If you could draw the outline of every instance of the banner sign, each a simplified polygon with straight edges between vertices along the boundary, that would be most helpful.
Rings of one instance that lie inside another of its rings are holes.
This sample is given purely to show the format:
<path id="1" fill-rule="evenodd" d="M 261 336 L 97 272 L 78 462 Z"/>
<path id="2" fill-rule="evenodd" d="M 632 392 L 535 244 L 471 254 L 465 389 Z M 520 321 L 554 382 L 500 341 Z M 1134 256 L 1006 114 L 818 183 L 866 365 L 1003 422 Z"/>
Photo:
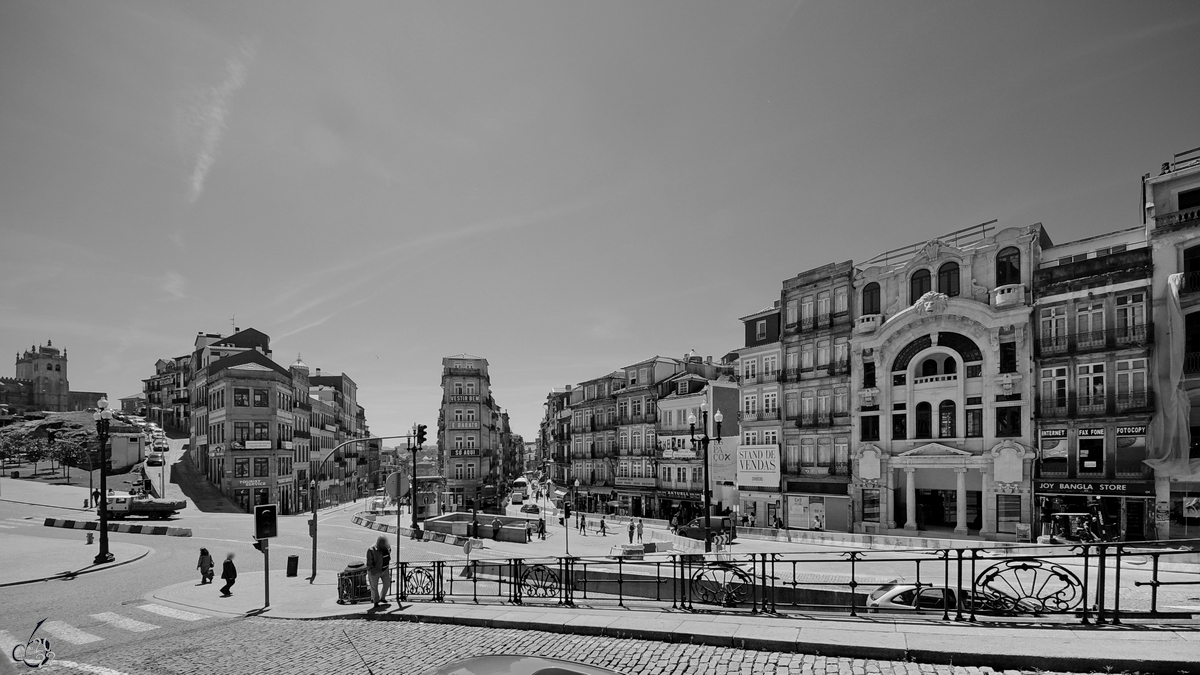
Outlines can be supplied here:
<path id="1" fill-rule="evenodd" d="M 1040 431 L 1039 434 L 1040 438 L 1046 439 L 1053 438 L 1067 438 L 1067 429 L 1063 428 L 1061 429 L 1045 429 Z"/>
<path id="2" fill-rule="evenodd" d="M 1116 435 L 1121 436 L 1142 436 L 1146 434 L 1146 425 L 1139 425 L 1135 426 L 1121 426 L 1116 428 Z"/>
<path id="3" fill-rule="evenodd" d="M 271 440 L 249 440 L 244 442 L 244 447 L 249 450 L 256 450 L 271 449 L 272 445 Z"/>
<path id="4" fill-rule="evenodd" d="M 1155 494 L 1153 481 L 1123 482 L 1096 480 L 1084 480 L 1062 481 L 1040 480 L 1035 483 L 1038 495 L 1057 494 L 1079 494 L 1105 496 L 1151 496 Z"/>
<path id="5" fill-rule="evenodd" d="M 753 487 L 778 488 L 780 481 L 780 467 L 779 446 L 775 444 L 767 445 L 742 445 L 737 448 L 737 486 L 742 487 Z"/>

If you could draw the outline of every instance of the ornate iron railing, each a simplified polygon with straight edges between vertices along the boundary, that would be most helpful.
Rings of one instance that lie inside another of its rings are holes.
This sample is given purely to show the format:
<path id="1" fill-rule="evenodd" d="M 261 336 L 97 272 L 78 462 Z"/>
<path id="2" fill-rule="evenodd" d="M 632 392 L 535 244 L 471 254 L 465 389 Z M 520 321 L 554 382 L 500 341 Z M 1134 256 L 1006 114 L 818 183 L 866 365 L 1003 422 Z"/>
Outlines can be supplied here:
<path id="1" fill-rule="evenodd" d="M 825 553 L 729 553 L 728 548 L 713 554 L 669 552 L 600 557 L 523 558 L 397 562 L 398 601 L 493 602 L 533 605 L 643 606 L 713 612 L 730 611 L 774 614 L 836 612 L 857 616 L 876 610 L 941 614 L 942 620 L 975 621 L 988 617 L 1063 615 L 1087 624 L 1119 624 L 1127 618 L 1190 618 L 1191 612 L 1172 611 L 1176 598 L 1160 608 L 1160 589 L 1200 584 L 1200 578 L 1189 572 L 1196 540 L 1170 542 L 1178 548 L 1154 548 L 1161 543 L 1090 543 L 998 549 L 965 548 L 898 551 L 861 550 Z"/>

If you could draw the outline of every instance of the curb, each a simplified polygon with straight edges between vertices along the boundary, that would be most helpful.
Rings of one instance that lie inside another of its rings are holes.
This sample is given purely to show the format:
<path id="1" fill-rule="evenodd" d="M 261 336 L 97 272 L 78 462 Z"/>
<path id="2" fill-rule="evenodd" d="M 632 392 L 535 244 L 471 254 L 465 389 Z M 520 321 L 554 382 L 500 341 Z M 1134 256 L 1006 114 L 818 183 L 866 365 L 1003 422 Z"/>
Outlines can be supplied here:
<path id="1" fill-rule="evenodd" d="M 563 623 L 539 624 L 513 619 L 485 618 L 410 614 L 376 614 L 360 613 L 320 617 L 263 617 L 279 620 L 312 621 L 356 619 L 370 621 L 403 621 L 417 623 L 446 624 L 578 635 L 611 637 L 671 643 L 682 643 L 753 650 L 809 654 L 830 657 L 883 660 L 974 667 L 990 667 L 997 670 L 1023 670 L 1028 668 L 1031 659 L 1037 658 L 1040 669 L 1067 672 L 1104 672 L 1109 670 L 1176 675 L 1181 672 L 1190 672 L 1196 663 L 1189 661 L 1150 661 L 1128 658 L 1092 658 L 1018 654 L 1001 654 L 972 651 L 953 652 L 865 645 L 799 641 L 794 642 L 764 638 L 745 638 L 722 635 L 689 634 L 651 629 L 626 629 L 601 626 L 571 625 Z"/>
<path id="2" fill-rule="evenodd" d="M 146 550 L 139 555 L 130 559 L 92 568 L 85 568 L 79 571 L 63 573 L 48 577 L 24 580 L 14 582 L 0 583 L 0 588 L 76 577 L 84 574 L 102 571 L 132 563 L 142 559 L 149 555 L 153 551 L 147 547 Z"/>
<path id="3" fill-rule="evenodd" d="M 432 532 L 422 529 L 420 539 L 425 541 L 450 544 L 462 547 L 470 538 L 440 533 Z M 397 534 L 397 527 L 368 520 L 360 514 L 355 514 L 352 518 L 352 523 L 359 526 L 389 534 Z M 410 528 L 399 528 L 399 534 L 413 539 L 414 531 Z"/>
<path id="4" fill-rule="evenodd" d="M 122 523 L 110 523 L 106 529 L 111 532 L 116 532 L 136 534 L 161 535 L 183 537 L 192 537 L 192 530 L 188 528 L 183 528 L 163 526 L 137 525 Z M 55 527 L 71 529 L 94 530 L 100 530 L 98 521 L 78 521 L 61 519 L 47 518 L 43 524 L 48 527 Z"/>

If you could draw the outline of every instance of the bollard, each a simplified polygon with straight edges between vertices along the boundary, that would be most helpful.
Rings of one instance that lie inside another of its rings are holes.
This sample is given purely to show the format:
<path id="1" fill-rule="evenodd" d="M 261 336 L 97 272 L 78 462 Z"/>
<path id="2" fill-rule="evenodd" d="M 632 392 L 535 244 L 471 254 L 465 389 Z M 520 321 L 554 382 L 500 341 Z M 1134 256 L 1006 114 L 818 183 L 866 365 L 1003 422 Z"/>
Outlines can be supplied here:
<path id="1" fill-rule="evenodd" d="M 92 545 L 94 541 L 94 533 L 90 531 L 86 533 L 86 540 L 87 538 L 86 544 L 88 545 Z"/>

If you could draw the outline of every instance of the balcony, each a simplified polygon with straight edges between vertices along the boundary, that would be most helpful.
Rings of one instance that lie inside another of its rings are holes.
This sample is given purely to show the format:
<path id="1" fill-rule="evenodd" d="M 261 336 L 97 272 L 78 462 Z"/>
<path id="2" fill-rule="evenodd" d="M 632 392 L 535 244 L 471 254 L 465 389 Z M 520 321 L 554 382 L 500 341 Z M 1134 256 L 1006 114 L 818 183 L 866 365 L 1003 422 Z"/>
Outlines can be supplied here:
<path id="1" fill-rule="evenodd" d="M 817 423 L 817 417 L 815 413 L 809 412 L 807 413 L 802 413 L 794 418 L 797 427 L 802 428 L 815 427 Z"/>
<path id="2" fill-rule="evenodd" d="M 1155 225 L 1156 229 L 1170 228 L 1173 229 L 1192 226 L 1200 224 L 1200 206 L 1188 209 L 1155 216 Z"/>
<path id="3" fill-rule="evenodd" d="M 814 317 L 810 316 L 801 318 L 801 331 L 810 331 L 814 330 L 815 326 L 815 322 Z"/>
<path id="4" fill-rule="evenodd" d="M 776 409 L 750 412 L 739 412 L 739 420 L 745 422 L 779 421 L 780 417 L 780 410 L 777 407 Z"/>
<path id="5" fill-rule="evenodd" d="M 1103 394 L 1090 395 L 1085 394 L 1076 396 L 1076 414 L 1080 416 L 1088 416 L 1101 415 L 1105 414 L 1106 408 L 1106 396 Z"/>
<path id="6" fill-rule="evenodd" d="M 787 368 L 783 373 L 782 381 L 798 382 L 800 379 L 800 368 Z"/>
<path id="7" fill-rule="evenodd" d="M 954 382 L 958 381 L 959 377 L 957 373 L 949 373 L 951 374 L 946 374 L 923 377 L 916 377 L 912 380 L 914 385 L 919 385 L 933 383 L 937 383 Z"/>
<path id="8" fill-rule="evenodd" d="M 1148 389 L 1144 391 L 1138 391 L 1126 393 L 1118 393 L 1116 397 L 1116 407 L 1118 412 L 1123 413 L 1133 412 L 1152 411 L 1155 403 L 1154 394 L 1154 390 Z"/>
<path id="9" fill-rule="evenodd" d="M 849 374 L 850 370 L 850 365 L 848 360 L 839 360 L 833 362 L 829 370 L 830 374 L 837 375 L 842 375 Z"/>
<path id="10" fill-rule="evenodd" d="M 1025 302 L 1025 286 L 1022 284 L 1009 284 L 1011 285 L 999 286 L 992 291 L 992 306 L 998 308 L 1002 308 L 1023 305 Z"/>
<path id="11" fill-rule="evenodd" d="M 817 315 L 816 324 L 816 328 L 828 328 L 831 324 L 830 320 L 831 316 L 829 313 L 821 313 Z"/>
<path id="12" fill-rule="evenodd" d="M 783 475 L 798 476 L 814 478 L 829 476 L 837 476 L 848 477 L 850 473 L 850 462 L 834 462 L 823 465 L 802 464 L 798 462 L 787 462 L 783 467 Z"/>
<path id="13" fill-rule="evenodd" d="M 1154 333 L 1152 322 L 1130 326 L 1121 326 L 1099 331 L 1085 331 L 1059 335 L 1038 337 L 1037 342 L 1038 356 L 1050 356 L 1093 352 L 1111 349 L 1134 348 L 1145 346 L 1153 342 Z"/>
<path id="14" fill-rule="evenodd" d="M 443 376 L 470 376 L 479 377 L 484 376 L 482 369 L 474 367 L 446 367 L 443 372 Z"/>

